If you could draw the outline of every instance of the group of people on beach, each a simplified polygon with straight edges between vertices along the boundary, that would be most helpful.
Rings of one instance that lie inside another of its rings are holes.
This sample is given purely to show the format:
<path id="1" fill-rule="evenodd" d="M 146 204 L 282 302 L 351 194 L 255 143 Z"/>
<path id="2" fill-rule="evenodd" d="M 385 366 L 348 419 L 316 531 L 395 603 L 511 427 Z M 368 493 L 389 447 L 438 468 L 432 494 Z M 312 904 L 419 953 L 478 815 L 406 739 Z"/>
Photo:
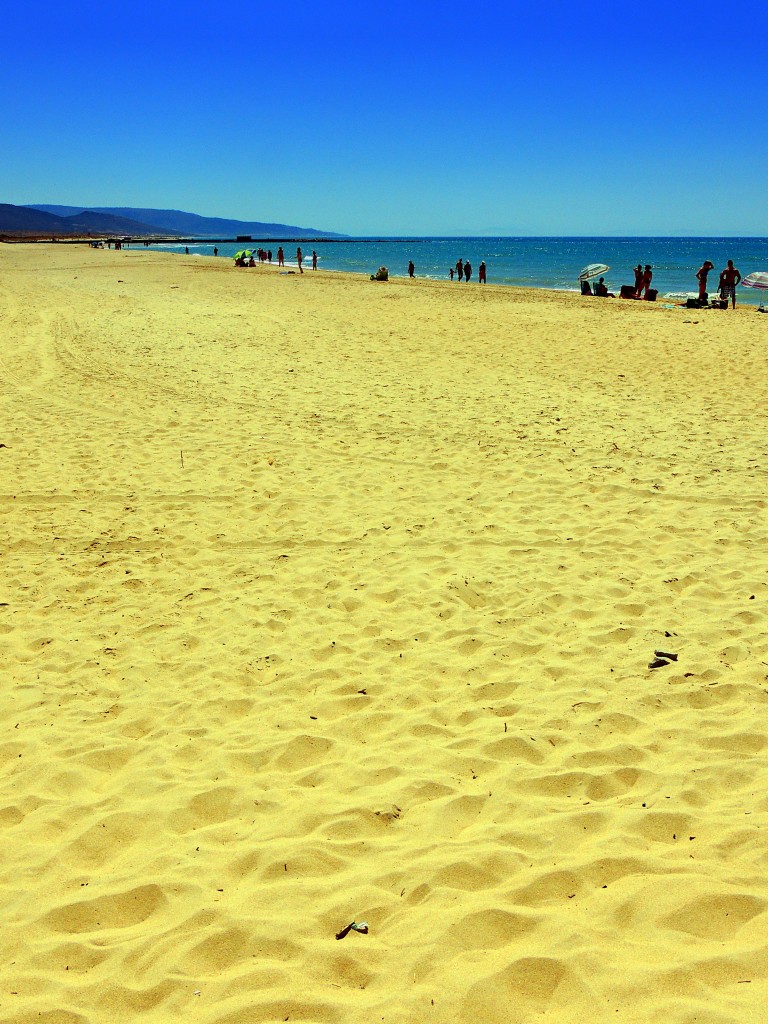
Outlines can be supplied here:
<path id="1" fill-rule="evenodd" d="M 652 289 L 653 270 L 651 265 L 639 263 L 634 269 L 634 286 L 622 286 L 621 298 L 655 300 L 658 291 Z M 726 309 L 729 299 L 734 309 L 736 304 L 736 287 L 742 279 L 741 273 L 734 265 L 732 260 L 727 260 L 727 266 L 720 273 L 718 286 L 719 300 Z M 710 303 L 707 289 L 709 273 L 715 268 L 711 260 L 706 260 L 696 273 L 698 284 L 698 304 L 705 306 Z M 256 259 L 252 253 L 246 258 L 244 252 L 235 258 L 235 266 L 256 266 L 256 261 L 272 263 L 273 251 L 260 248 L 256 252 Z M 450 281 L 459 280 L 467 283 L 471 280 L 473 269 L 469 261 L 460 258 L 449 270 Z M 588 281 L 581 281 L 581 294 L 602 297 L 616 297 L 608 289 L 604 278 L 600 277 L 593 290 Z M 481 261 L 478 268 L 478 283 L 483 284 L 487 282 L 487 270 L 485 261 Z M 296 261 L 300 274 L 304 273 L 303 266 L 304 256 L 300 245 L 296 253 Z M 277 266 L 285 267 L 284 251 L 281 245 L 277 251 Z M 376 280 L 387 280 L 389 275 L 380 273 L 387 269 L 382 267 L 371 279 Z M 408 264 L 408 274 L 410 278 L 415 278 L 415 264 L 411 259 Z M 316 271 L 318 258 L 316 251 L 312 250 L 312 269 Z"/>
<path id="2" fill-rule="evenodd" d="M 459 259 L 454 267 L 449 268 L 449 272 L 450 280 L 453 282 L 455 275 L 460 283 L 462 281 L 469 282 L 472 276 L 473 268 L 468 260 Z M 487 283 L 487 269 L 485 261 L 481 261 L 478 270 L 478 283 Z M 408 264 L 408 274 L 410 278 L 415 278 L 415 265 L 412 259 Z"/>
<path id="3" fill-rule="evenodd" d="M 626 285 L 621 287 L 621 298 L 656 300 L 657 291 L 651 288 L 653 278 L 652 265 L 639 263 L 634 270 L 635 281 L 633 286 Z M 734 309 L 736 304 L 736 287 L 742 278 L 740 271 L 734 265 L 732 260 L 727 260 L 727 266 L 720 272 L 718 287 L 719 300 L 714 304 L 726 309 L 729 299 Z M 712 261 L 706 260 L 696 273 L 698 284 L 698 299 L 694 301 L 699 306 L 704 307 L 710 304 L 707 288 L 709 272 L 715 269 Z M 581 291 L 583 295 L 592 295 L 600 297 L 615 297 L 607 288 L 604 278 L 600 277 L 598 283 L 592 288 L 587 280 L 581 280 Z"/>
<path id="4" fill-rule="evenodd" d="M 296 257 L 297 263 L 300 273 L 303 273 L 303 253 L 301 247 L 298 247 Z M 317 271 L 317 262 L 318 258 L 315 250 L 312 250 L 312 267 L 313 271 Z M 284 266 L 284 262 L 280 263 L 282 249 L 278 251 L 279 261 L 278 265 Z"/>
<path id="5" fill-rule="evenodd" d="M 252 252 L 247 257 L 245 253 L 238 254 L 234 260 L 235 266 L 242 267 L 253 267 L 257 265 L 256 261 L 271 264 L 273 260 L 273 254 L 271 250 L 266 250 L 259 248 L 256 252 L 255 258 Z M 296 254 L 296 261 L 300 273 L 304 274 L 303 265 L 304 256 L 300 246 L 298 246 Z M 281 245 L 276 252 L 278 267 L 285 267 L 285 253 Z M 316 271 L 318 258 L 316 251 L 312 250 L 312 269 Z"/>
<path id="6" fill-rule="evenodd" d="M 634 270 L 635 282 L 635 293 L 634 297 L 637 299 L 648 299 L 651 288 L 651 283 L 653 278 L 652 267 L 649 263 L 644 266 L 640 262 Z"/>
<path id="7" fill-rule="evenodd" d="M 732 260 L 727 260 L 727 266 L 720 272 L 718 285 L 719 303 L 726 309 L 729 299 L 734 310 L 736 303 L 736 287 L 743 277 L 740 272 L 734 265 Z M 652 267 L 648 265 L 643 266 L 639 263 L 635 270 L 635 298 L 648 298 L 652 279 Z M 709 295 L 707 289 L 709 271 L 714 270 L 714 262 L 706 260 L 696 273 L 698 284 L 698 302 L 700 306 L 707 306 L 709 302 Z"/>
<path id="8" fill-rule="evenodd" d="M 720 272 L 718 286 L 720 301 L 725 303 L 726 307 L 729 299 L 732 303 L 732 308 L 735 309 L 736 301 L 736 287 L 743 277 L 740 272 L 734 265 L 732 260 L 728 260 L 726 268 Z M 707 288 L 709 271 L 714 270 L 714 265 L 710 260 L 706 260 L 695 274 L 698 281 L 698 300 L 701 307 L 709 304 L 709 298 Z"/>
<path id="9" fill-rule="evenodd" d="M 473 268 L 468 260 L 458 259 L 454 267 L 449 268 L 449 277 L 452 282 L 455 275 L 459 282 L 463 280 L 468 283 L 472 277 Z M 487 283 L 487 270 L 485 261 L 481 261 L 478 270 L 478 283 Z"/>

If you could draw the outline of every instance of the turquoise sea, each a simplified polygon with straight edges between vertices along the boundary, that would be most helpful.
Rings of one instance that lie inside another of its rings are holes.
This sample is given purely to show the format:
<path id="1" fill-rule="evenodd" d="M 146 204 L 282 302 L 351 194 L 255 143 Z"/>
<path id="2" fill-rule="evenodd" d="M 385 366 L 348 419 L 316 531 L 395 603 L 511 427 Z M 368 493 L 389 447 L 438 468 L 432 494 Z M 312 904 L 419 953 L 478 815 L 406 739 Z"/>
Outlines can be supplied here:
<path id="1" fill-rule="evenodd" d="M 633 268 L 639 263 L 653 266 L 653 286 L 659 290 L 659 298 L 679 299 L 697 293 L 696 270 L 709 258 L 717 268 L 710 275 L 710 292 L 715 292 L 720 271 L 731 258 L 744 276 L 754 271 L 768 271 L 768 238 L 566 237 L 459 237 L 453 238 L 350 239 L 339 241 L 314 241 L 301 243 L 304 254 L 304 268 L 311 273 L 311 251 L 316 249 L 320 269 L 371 274 L 382 264 L 388 267 L 392 276 L 407 276 L 408 260 L 414 260 L 416 277 L 449 280 L 449 269 L 460 258 L 473 264 L 473 283 L 477 282 L 477 267 L 482 259 L 487 263 L 489 284 L 577 291 L 578 274 L 587 264 L 604 263 L 611 268 L 605 276 L 610 290 L 618 293 L 621 285 L 634 283 Z M 764 291 L 739 287 L 737 301 L 757 305 L 768 297 Z M 189 243 L 190 255 L 213 256 L 214 243 Z M 219 258 L 230 258 L 245 244 L 219 243 Z M 287 265 L 295 267 L 297 242 L 283 243 Z M 255 240 L 247 247 L 272 249 L 274 263 L 279 242 Z M 185 245 L 161 245 L 154 248 L 184 253 Z"/>

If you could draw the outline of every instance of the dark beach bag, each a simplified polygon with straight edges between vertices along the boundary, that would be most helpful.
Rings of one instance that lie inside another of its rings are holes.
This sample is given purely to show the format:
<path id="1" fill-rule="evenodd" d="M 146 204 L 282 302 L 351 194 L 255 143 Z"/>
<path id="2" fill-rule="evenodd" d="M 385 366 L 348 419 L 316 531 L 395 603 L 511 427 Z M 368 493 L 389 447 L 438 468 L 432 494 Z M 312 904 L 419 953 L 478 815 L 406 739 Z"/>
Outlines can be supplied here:
<path id="1" fill-rule="evenodd" d="M 645 297 L 649 301 L 655 302 L 657 298 L 658 293 L 658 289 L 649 289 Z"/>
<path id="2" fill-rule="evenodd" d="M 635 299 L 635 289 L 634 285 L 622 285 L 620 291 L 620 298 L 627 299 Z"/>

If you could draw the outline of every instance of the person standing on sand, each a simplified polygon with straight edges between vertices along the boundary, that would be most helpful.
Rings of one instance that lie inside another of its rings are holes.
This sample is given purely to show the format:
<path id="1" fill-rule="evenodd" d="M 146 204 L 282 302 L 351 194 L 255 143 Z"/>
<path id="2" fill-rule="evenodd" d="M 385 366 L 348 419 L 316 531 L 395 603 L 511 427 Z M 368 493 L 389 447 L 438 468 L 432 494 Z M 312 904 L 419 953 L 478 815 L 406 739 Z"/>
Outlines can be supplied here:
<path id="1" fill-rule="evenodd" d="M 415 266 L 412 260 L 410 260 L 408 266 L 408 273 L 410 278 L 414 277 L 415 270 Z"/>
<path id="2" fill-rule="evenodd" d="M 213 254 L 216 258 L 218 255 L 218 247 L 215 246 L 213 250 Z"/>
<path id="3" fill-rule="evenodd" d="M 312 253 L 312 267 L 313 271 L 316 271 L 317 267 L 317 255 L 315 250 L 313 250 Z"/>
<path id="4" fill-rule="evenodd" d="M 478 283 L 486 283 L 486 266 L 485 261 L 481 261 L 479 265 L 478 272 Z"/>
<path id="5" fill-rule="evenodd" d="M 472 268 L 470 262 L 465 260 L 464 267 L 465 281 L 468 283 L 470 280 L 472 272 Z"/>
<path id="6" fill-rule="evenodd" d="M 452 266 L 449 270 L 450 281 L 453 282 L 455 270 Z"/>
<path id="7" fill-rule="evenodd" d="M 459 282 L 461 283 L 463 279 L 463 262 L 460 258 L 456 264 L 456 270 L 458 277 Z"/>
<path id="8" fill-rule="evenodd" d="M 699 283 L 699 293 L 698 297 L 700 302 L 705 301 L 707 296 L 707 279 L 709 271 L 714 269 L 714 264 L 708 260 L 702 264 L 701 268 L 697 271 L 696 276 Z"/>
<path id="9" fill-rule="evenodd" d="M 642 280 L 642 287 L 644 291 L 643 299 L 648 299 L 648 295 L 653 277 L 651 265 L 645 265 Z"/>
<path id="10" fill-rule="evenodd" d="M 302 268 L 303 256 L 301 247 L 297 247 L 297 263 L 301 274 L 303 274 L 303 266 Z"/>
<path id="11" fill-rule="evenodd" d="M 727 302 L 729 298 L 732 300 L 732 309 L 735 309 L 736 301 L 736 287 L 742 278 L 740 271 L 734 267 L 732 260 L 728 260 L 727 267 L 721 272 L 720 279 L 720 289 L 722 298 Z"/>
<path id="12" fill-rule="evenodd" d="M 642 264 L 638 264 L 634 271 L 635 281 L 635 299 L 640 299 L 643 285 L 643 268 Z"/>
<path id="13" fill-rule="evenodd" d="M 278 266 L 280 267 L 284 266 L 284 252 L 282 246 L 280 246 L 277 252 Z"/>

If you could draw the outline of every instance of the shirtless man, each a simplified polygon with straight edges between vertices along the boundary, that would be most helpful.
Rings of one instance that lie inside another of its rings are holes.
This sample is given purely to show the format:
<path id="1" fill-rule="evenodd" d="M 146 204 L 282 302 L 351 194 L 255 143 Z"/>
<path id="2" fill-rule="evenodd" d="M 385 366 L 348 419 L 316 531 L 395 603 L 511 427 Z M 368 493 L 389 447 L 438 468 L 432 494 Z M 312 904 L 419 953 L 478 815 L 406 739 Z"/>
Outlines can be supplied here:
<path id="1" fill-rule="evenodd" d="M 741 280 L 742 276 L 739 270 L 733 266 L 733 260 L 728 260 L 727 266 L 720 274 L 721 295 L 727 303 L 729 296 L 732 301 L 732 309 L 735 309 L 736 301 L 736 287 Z"/>

